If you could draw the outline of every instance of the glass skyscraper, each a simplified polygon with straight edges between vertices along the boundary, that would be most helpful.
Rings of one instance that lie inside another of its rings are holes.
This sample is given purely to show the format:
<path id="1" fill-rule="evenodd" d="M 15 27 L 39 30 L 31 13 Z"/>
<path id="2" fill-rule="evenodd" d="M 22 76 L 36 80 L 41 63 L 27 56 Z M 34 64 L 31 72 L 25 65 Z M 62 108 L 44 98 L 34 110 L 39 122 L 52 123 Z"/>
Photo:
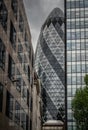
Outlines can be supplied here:
<path id="1" fill-rule="evenodd" d="M 37 46 L 35 61 L 35 67 L 42 84 L 42 91 L 43 109 L 43 117 L 42 117 L 44 122 L 48 120 L 60 120 L 64 121 L 65 115 L 65 59 L 64 54 L 65 56 L 64 50 L 65 52 L 64 35 L 64 15 L 62 11 L 58 8 L 55 8 L 50 14 L 43 25 L 41 29 L 41 30 Z"/>
<path id="2" fill-rule="evenodd" d="M 66 0 L 66 26 L 67 24 L 66 32 L 67 38 L 66 42 L 67 48 L 66 47 L 67 57 L 67 126 L 68 130 L 76 130 L 76 126 L 75 121 L 72 114 L 71 102 L 74 96 L 75 92 L 77 88 L 85 86 L 84 85 L 84 77 L 87 72 L 88 74 L 88 0 Z"/>

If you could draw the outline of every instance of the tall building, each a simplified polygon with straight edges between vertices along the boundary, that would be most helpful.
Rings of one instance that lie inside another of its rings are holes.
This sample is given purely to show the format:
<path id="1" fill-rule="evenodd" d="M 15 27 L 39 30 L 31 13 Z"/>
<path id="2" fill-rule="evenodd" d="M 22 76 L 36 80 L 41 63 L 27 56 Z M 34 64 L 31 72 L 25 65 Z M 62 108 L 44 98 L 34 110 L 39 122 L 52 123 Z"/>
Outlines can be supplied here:
<path id="1" fill-rule="evenodd" d="M 64 50 L 65 52 L 64 35 L 64 15 L 62 11 L 58 8 L 55 8 L 50 14 L 43 25 L 41 29 L 41 30 L 37 46 L 37 48 L 35 56 L 35 68 L 40 79 L 41 79 L 42 87 L 41 86 L 43 105 L 43 116 L 42 114 L 43 122 L 44 122 L 48 120 L 60 120 L 64 121 L 65 115 L 65 59 L 64 54 L 65 56 Z"/>
<path id="2" fill-rule="evenodd" d="M 34 75 L 33 68 L 33 47 L 32 49 L 30 30 L 28 25 L 24 7 L 22 0 L 0 0 L 0 129 L 3 130 L 28 130 L 32 130 L 32 97 L 33 79 Z"/>
<path id="3" fill-rule="evenodd" d="M 85 86 L 84 85 L 84 77 L 87 72 L 88 74 L 88 0 L 66 0 L 66 26 L 67 24 L 66 32 L 67 38 L 66 42 L 67 48 L 66 47 L 67 55 L 67 129 L 70 130 L 76 130 L 76 126 L 75 121 L 72 114 L 71 102 L 77 88 Z"/>

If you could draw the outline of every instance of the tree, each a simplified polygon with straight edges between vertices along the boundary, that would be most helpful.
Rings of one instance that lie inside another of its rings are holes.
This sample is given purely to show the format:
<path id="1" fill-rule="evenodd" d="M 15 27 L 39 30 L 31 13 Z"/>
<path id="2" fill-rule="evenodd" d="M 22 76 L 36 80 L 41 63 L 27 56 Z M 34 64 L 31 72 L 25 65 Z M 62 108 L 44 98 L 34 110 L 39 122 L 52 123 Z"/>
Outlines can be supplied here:
<path id="1" fill-rule="evenodd" d="M 77 89 L 77 90 L 74 97 L 72 101 L 72 108 L 74 117 L 76 121 L 77 126 L 77 130 L 87 130 L 88 128 L 88 75 L 85 75 L 84 80 L 86 86 L 82 88 Z"/>

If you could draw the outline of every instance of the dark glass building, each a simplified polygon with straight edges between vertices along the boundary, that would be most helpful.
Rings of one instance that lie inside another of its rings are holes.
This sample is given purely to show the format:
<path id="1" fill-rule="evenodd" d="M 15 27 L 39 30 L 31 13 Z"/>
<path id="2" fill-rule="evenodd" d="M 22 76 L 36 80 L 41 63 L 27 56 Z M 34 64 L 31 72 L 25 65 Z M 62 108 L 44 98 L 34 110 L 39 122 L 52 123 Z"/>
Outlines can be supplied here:
<path id="1" fill-rule="evenodd" d="M 62 11 L 58 8 L 55 8 L 50 14 L 43 25 L 41 29 L 41 30 L 37 46 L 37 48 L 35 56 L 35 68 L 41 81 L 42 85 L 42 91 L 43 109 L 43 117 L 42 115 L 43 121 L 52 120 L 61 120 L 63 121 L 65 117 L 65 58 L 64 54 L 65 56 L 64 50 L 65 52 L 64 35 L 64 15 Z"/>
<path id="2" fill-rule="evenodd" d="M 87 72 L 88 74 L 88 0 L 66 0 L 66 22 L 67 28 L 66 30 L 67 38 L 66 42 L 67 48 L 66 47 L 67 53 L 67 129 L 70 130 L 76 130 L 76 126 L 75 121 L 72 114 L 71 102 L 74 96 L 76 89 L 84 86 L 84 77 Z"/>

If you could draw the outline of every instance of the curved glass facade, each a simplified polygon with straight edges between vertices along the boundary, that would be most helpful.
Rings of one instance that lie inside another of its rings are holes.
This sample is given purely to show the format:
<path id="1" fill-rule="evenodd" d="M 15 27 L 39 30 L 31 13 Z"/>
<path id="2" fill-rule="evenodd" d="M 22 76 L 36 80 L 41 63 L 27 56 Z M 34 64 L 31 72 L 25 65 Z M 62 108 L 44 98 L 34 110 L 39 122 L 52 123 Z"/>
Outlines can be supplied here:
<path id="1" fill-rule="evenodd" d="M 64 120 L 65 116 L 65 58 L 64 54 L 65 50 L 64 37 L 64 17 L 63 13 L 59 8 L 55 8 L 50 14 L 42 27 L 39 38 L 37 46 L 35 61 L 35 68 L 41 81 L 42 85 L 42 90 L 43 108 L 43 121 L 55 119 L 53 120 Z"/>

